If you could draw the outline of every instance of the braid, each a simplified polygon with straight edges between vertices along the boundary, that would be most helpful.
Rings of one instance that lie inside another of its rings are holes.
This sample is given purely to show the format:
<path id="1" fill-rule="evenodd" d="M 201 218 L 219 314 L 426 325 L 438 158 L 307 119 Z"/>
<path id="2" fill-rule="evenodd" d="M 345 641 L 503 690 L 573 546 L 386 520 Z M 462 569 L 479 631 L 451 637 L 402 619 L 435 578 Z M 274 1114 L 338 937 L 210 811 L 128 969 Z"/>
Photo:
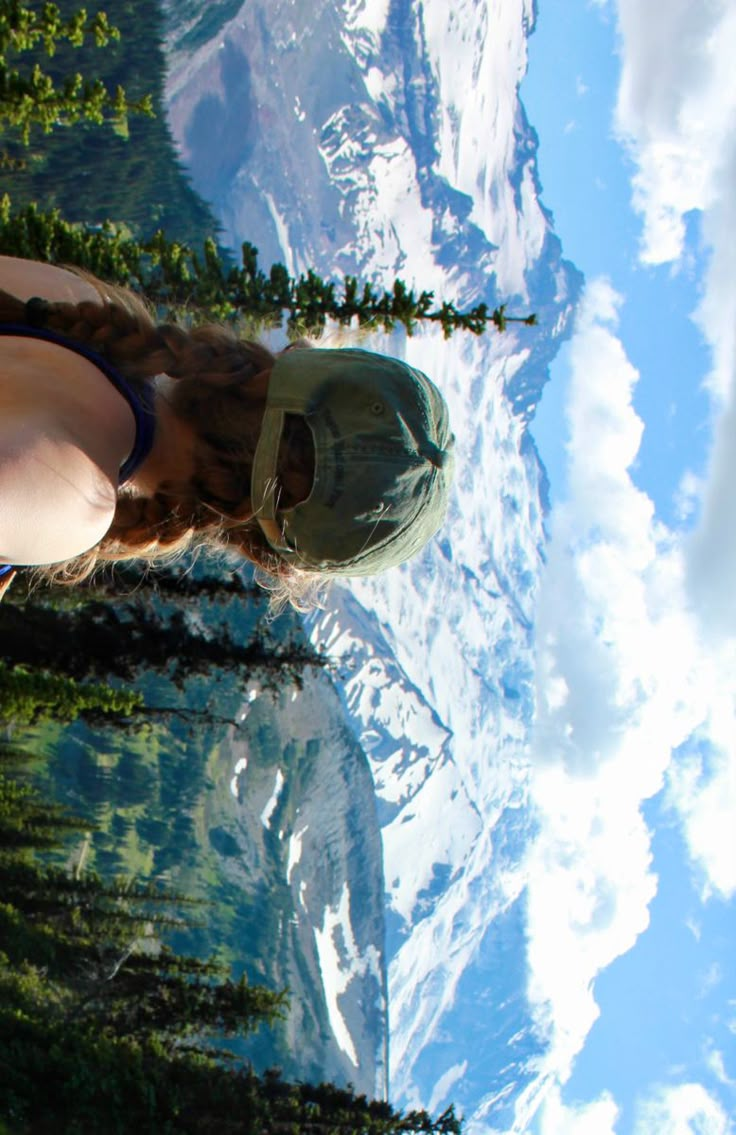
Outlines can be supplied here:
<path id="1" fill-rule="evenodd" d="M 35 320 L 27 318 L 27 307 L 35 302 L 30 300 L 28 305 L 4 290 L 0 288 L 0 322 L 5 323 L 30 323 L 31 326 L 38 326 Z"/>
<path id="2" fill-rule="evenodd" d="M 120 492 L 111 528 L 97 546 L 72 561 L 41 570 L 40 575 L 62 581 L 83 580 L 101 563 L 140 558 L 151 560 L 171 557 L 195 545 L 232 550 L 254 562 L 280 593 L 276 606 L 291 589 L 290 579 L 297 574 L 271 549 L 253 517 L 250 496 L 251 471 L 274 357 L 263 345 L 237 337 L 230 329 L 211 324 L 189 329 L 170 322 L 157 324 L 141 299 L 128 290 L 107 285 L 89 275 L 79 273 L 98 290 L 99 301 L 49 302 L 36 297 L 25 303 L 0 289 L 0 321 L 46 328 L 94 350 L 116 368 L 137 390 L 157 375 L 165 374 L 176 380 L 170 404 L 177 417 L 192 427 L 196 438 L 194 474 L 188 487 L 160 485 L 153 497 L 142 497 Z"/>
<path id="3" fill-rule="evenodd" d="M 174 331 L 185 337 L 187 333 L 177 328 L 158 328 L 143 303 L 131 293 L 119 288 L 109 288 L 90 277 L 85 277 L 99 290 L 100 302 L 85 300 L 77 304 L 65 302 L 50 303 L 37 296 L 25 302 L 0 289 L 0 321 L 17 323 L 50 330 L 96 351 L 116 367 L 135 386 L 159 373 L 164 373 L 174 360 L 173 341 L 175 336 L 162 334 L 162 331 Z"/>

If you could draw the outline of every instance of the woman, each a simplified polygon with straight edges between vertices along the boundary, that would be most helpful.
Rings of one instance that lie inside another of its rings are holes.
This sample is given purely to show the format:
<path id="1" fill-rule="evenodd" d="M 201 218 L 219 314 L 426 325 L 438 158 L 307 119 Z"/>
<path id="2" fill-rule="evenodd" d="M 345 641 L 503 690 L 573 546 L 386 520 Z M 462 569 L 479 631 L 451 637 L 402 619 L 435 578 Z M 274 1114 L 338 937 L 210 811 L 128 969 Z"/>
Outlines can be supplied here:
<path id="1" fill-rule="evenodd" d="M 136 558 L 153 560 L 196 545 L 235 550 L 259 566 L 261 581 L 293 599 L 327 576 L 368 574 L 400 562 L 419 551 L 443 520 L 451 474 L 453 441 L 442 396 L 425 376 L 402 362 L 360 350 L 289 349 L 276 358 L 262 345 L 237 339 L 228 329 L 211 325 L 188 331 L 171 323 L 156 325 L 142 303 L 131 293 L 54 266 L 0 256 L 0 564 L 7 580 L 12 565 L 41 565 L 49 578 L 79 580 L 103 563 Z"/>

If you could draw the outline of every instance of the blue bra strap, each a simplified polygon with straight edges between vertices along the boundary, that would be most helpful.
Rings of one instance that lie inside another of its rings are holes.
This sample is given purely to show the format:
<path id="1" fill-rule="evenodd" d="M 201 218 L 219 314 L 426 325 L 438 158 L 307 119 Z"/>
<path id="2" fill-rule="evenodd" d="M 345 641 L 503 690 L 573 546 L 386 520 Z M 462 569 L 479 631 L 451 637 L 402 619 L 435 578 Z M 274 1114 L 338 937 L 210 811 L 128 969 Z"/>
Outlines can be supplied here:
<path id="1" fill-rule="evenodd" d="M 14 336 L 44 340 L 73 351 L 89 361 L 98 368 L 126 400 L 130 406 L 135 419 L 136 433 L 133 449 L 121 467 L 119 473 L 119 485 L 123 484 L 131 478 L 151 451 L 155 433 L 154 391 L 152 383 L 145 383 L 140 390 L 135 389 L 122 374 L 97 352 L 85 345 L 46 328 L 37 328 L 24 324 L 0 323 L 0 335 Z"/>

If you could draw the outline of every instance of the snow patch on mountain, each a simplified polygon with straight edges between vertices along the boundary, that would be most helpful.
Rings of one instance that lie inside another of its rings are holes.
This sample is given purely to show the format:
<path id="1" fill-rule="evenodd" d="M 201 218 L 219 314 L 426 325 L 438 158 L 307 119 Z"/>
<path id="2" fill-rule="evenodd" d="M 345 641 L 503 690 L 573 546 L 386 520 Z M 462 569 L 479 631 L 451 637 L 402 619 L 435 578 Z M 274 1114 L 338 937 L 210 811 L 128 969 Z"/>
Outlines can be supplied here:
<path id="1" fill-rule="evenodd" d="M 261 823 L 264 828 L 270 830 L 272 817 L 278 805 L 285 783 L 285 779 L 282 771 L 279 767 L 276 772 L 273 790 L 262 811 L 260 817 Z"/>
<path id="2" fill-rule="evenodd" d="M 350 892 L 347 884 L 344 884 L 338 903 L 324 908 L 322 927 L 315 926 L 314 931 L 331 1027 L 340 1047 L 355 1068 L 359 1066 L 358 1057 L 351 1033 L 342 1011 L 340 1002 L 356 977 L 363 978 L 369 971 L 377 981 L 381 981 L 381 959 L 377 952 L 369 949 L 362 953 L 358 948 L 351 922 Z"/>
<path id="3" fill-rule="evenodd" d="M 460 0 L 449 7 L 443 0 L 424 0 L 422 24 L 426 49 L 438 87 L 437 173 L 472 201 L 471 219 L 497 249 L 493 264 L 499 293 L 527 298 L 526 272 L 538 259 L 548 227 L 535 192 L 517 192 L 516 183 L 521 172 L 522 183 L 534 183 L 534 153 L 519 167 L 518 146 L 525 138 L 522 107 L 518 99 L 518 86 L 527 69 L 527 35 L 534 18 L 534 0 Z"/>

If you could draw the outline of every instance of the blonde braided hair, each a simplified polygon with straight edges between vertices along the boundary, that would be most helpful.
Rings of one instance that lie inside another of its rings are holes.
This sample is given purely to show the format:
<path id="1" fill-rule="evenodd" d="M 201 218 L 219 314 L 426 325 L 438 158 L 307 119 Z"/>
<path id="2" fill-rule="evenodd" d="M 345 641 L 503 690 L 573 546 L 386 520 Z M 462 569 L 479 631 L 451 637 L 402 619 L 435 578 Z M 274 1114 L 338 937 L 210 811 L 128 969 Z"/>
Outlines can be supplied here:
<path id="1" fill-rule="evenodd" d="M 176 380 L 171 402 L 175 415 L 195 428 L 195 471 L 186 492 L 163 483 L 152 497 L 134 496 L 121 489 L 111 527 L 97 546 L 67 562 L 38 569 L 43 578 L 72 583 L 88 577 L 99 565 L 134 559 L 155 560 L 172 557 L 192 547 L 235 551 L 257 565 L 260 582 L 275 595 L 276 607 L 286 600 L 300 606 L 303 595 L 316 589 L 314 575 L 293 569 L 271 549 L 252 515 L 249 493 L 252 462 L 264 407 L 269 375 L 276 358 L 260 343 L 240 338 L 228 328 L 211 324 L 188 329 L 172 322 L 157 324 L 141 298 L 126 289 L 111 286 L 84 273 L 100 295 L 100 302 L 50 303 L 35 298 L 26 304 L 0 289 L 0 321 L 30 324 L 48 329 L 95 350 L 120 371 L 133 388 L 139 390 L 156 375 L 165 374 Z"/>

